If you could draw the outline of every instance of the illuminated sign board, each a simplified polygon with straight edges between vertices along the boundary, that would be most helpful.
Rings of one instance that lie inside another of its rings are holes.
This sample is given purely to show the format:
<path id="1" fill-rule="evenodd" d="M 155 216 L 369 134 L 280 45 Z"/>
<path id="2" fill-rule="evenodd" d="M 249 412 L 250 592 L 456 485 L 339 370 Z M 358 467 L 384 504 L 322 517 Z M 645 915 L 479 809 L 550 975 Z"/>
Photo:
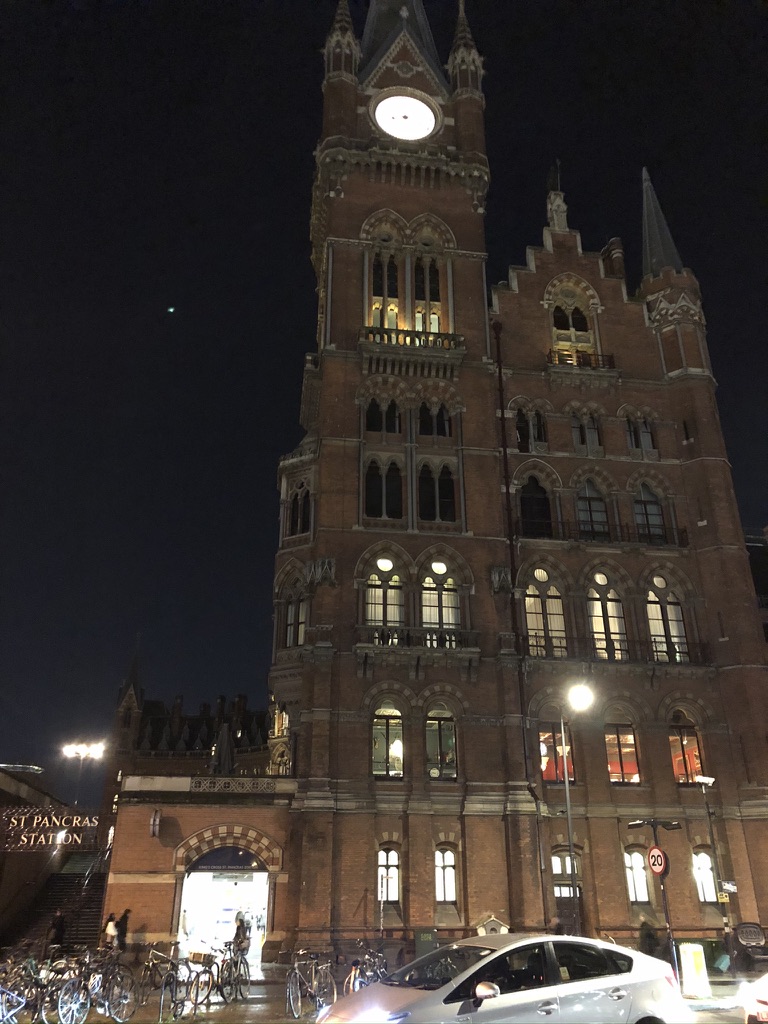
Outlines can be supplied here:
<path id="1" fill-rule="evenodd" d="M 98 822 L 98 813 L 78 808 L 21 806 L 13 808 L 5 808 L 3 812 L 3 833 L 0 848 L 5 851 L 34 851 L 45 847 L 88 848 L 92 847 Z"/>

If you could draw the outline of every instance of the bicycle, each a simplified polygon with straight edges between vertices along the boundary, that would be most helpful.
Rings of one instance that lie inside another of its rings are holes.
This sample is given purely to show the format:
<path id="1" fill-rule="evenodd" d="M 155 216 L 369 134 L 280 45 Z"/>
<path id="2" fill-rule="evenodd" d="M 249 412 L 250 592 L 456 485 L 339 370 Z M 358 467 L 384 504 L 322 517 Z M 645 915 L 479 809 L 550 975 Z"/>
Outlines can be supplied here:
<path id="1" fill-rule="evenodd" d="M 149 948 L 146 960 L 143 966 L 139 984 L 139 1005 L 146 1005 L 151 992 L 162 988 L 165 977 L 174 965 L 177 978 L 176 988 L 180 991 L 183 984 L 186 999 L 186 987 L 191 980 L 190 976 L 191 971 L 187 960 L 174 960 L 170 954 L 165 954 L 156 949 L 154 942 Z M 174 943 L 171 948 L 178 945 Z"/>
<path id="2" fill-rule="evenodd" d="M 293 964 L 286 977 L 286 1007 L 297 1020 L 302 1014 L 302 996 L 306 996 L 317 1010 L 335 1003 L 337 995 L 336 985 L 331 969 L 330 959 L 320 962 L 318 953 L 310 953 L 305 949 L 295 951 Z M 306 959 L 300 958 L 306 955 Z"/>
<path id="3" fill-rule="evenodd" d="M 17 1024 L 17 1018 L 16 1014 L 26 1006 L 26 1000 L 24 995 L 12 991 L 0 985 L 0 1024 Z"/>
<path id="4" fill-rule="evenodd" d="M 99 1012 L 110 1017 L 119 1024 L 124 1024 L 133 1016 L 138 1004 L 136 985 L 132 972 L 120 962 L 118 950 L 106 949 L 92 953 L 88 951 L 73 964 L 74 973 L 62 983 L 56 981 L 58 1019 L 61 1024 L 83 1024 L 93 1003 Z M 46 995 L 45 1007 L 53 1001 Z"/>
<path id="5" fill-rule="evenodd" d="M 246 949 L 234 949 L 234 942 L 225 942 L 223 953 L 225 954 L 220 967 L 220 985 L 225 1001 L 230 1002 L 239 999 L 247 1000 L 250 995 L 250 969 L 246 956 Z"/>
<path id="6" fill-rule="evenodd" d="M 366 948 L 362 940 L 358 939 L 357 944 L 364 952 L 362 958 L 353 960 L 350 971 L 344 981 L 343 990 L 344 996 L 354 992 L 372 983 L 382 980 L 388 974 L 388 965 L 383 953 L 372 950 Z"/>

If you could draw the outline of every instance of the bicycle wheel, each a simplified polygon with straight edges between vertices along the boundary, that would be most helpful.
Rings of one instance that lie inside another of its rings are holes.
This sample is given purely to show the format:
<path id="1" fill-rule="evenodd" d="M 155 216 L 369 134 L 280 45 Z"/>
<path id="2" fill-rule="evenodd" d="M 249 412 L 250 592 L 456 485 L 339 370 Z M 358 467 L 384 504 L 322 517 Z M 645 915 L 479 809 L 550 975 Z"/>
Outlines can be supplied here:
<path id="1" fill-rule="evenodd" d="M 61 977 L 50 978 L 43 994 L 40 1009 L 40 1016 L 43 1024 L 59 1024 L 58 1001 L 61 989 L 66 979 Z"/>
<path id="2" fill-rule="evenodd" d="M 91 998 L 88 986 L 81 978 L 75 977 L 67 980 L 60 989 L 58 999 L 58 1017 L 61 1024 L 83 1024 L 88 1014 L 91 1004 Z"/>
<path id="3" fill-rule="evenodd" d="M 298 1019 L 301 1015 L 301 983 L 298 971 L 292 969 L 287 976 L 286 989 L 288 1007 L 295 1018 Z"/>
<path id="4" fill-rule="evenodd" d="M 318 970 L 317 974 L 315 992 L 315 999 L 318 1010 L 325 1006 L 332 1005 L 336 1000 L 337 993 L 335 981 L 329 967 L 325 966 L 321 966 Z"/>
<path id="5" fill-rule="evenodd" d="M 175 965 L 176 983 L 176 1000 L 183 1002 L 190 998 L 190 992 L 193 979 L 193 973 L 187 960 L 181 960 Z"/>
<path id="6" fill-rule="evenodd" d="M 113 1019 L 121 1024 L 129 1020 L 135 1012 L 138 1005 L 137 985 L 133 976 L 127 969 L 119 968 L 113 975 L 107 984 L 105 995 L 108 1012 Z"/>
<path id="7" fill-rule="evenodd" d="M 197 1007 L 208 1000 L 214 985 L 214 979 L 212 971 L 208 968 L 203 968 L 196 972 L 190 987 L 190 1000 L 196 1008 Z"/>
<path id="8" fill-rule="evenodd" d="M 250 970 L 247 960 L 242 956 L 237 964 L 236 979 L 236 988 L 239 998 L 246 1001 L 250 995 Z"/>
<path id="9" fill-rule="evenodd" d="M 236 982 L 234 965 L 231 960 L 227 960 L 222 963 L 220 979 L 220 987 L 224 998 L 227 1003 L 232 1002 L 236 997 Z"/>

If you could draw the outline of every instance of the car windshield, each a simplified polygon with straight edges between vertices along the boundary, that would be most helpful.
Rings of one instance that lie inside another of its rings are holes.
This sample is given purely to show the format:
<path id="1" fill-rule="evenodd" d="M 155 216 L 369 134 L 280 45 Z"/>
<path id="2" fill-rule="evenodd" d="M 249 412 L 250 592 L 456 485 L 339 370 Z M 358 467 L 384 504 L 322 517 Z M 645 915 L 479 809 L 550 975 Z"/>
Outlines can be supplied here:
<path id="1" fill-rule="evenodd" d="M 425 989 L 438 989 L 453 981 L 456 976 L 473 967 L 495 950 L 488 947 L 458 944 L 444 947 L 434 951 L 396 971 L 385 979 L 383 983 L 389 985 Z"/>

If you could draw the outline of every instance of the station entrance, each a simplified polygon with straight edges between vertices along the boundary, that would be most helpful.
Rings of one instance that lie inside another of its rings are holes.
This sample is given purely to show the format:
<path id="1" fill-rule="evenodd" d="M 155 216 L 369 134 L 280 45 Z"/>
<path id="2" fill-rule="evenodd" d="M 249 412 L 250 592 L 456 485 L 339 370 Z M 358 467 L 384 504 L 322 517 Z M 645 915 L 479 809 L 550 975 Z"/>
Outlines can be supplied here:
<path id="1" fill-rule="evenodd" d="M 242 914 L 250 935 L 251 941 L 248 958 L 251 969 L 259 965 L 268 917 L 268 873 L 259 859 L 249 850 L 232 846 L 223 846 L 205 853 L 189 867 L 183 884 L 178 933 L 181 955 L 199 952 L 207 953 L 231 940 L 235 932 L 237 914 Z"/>

